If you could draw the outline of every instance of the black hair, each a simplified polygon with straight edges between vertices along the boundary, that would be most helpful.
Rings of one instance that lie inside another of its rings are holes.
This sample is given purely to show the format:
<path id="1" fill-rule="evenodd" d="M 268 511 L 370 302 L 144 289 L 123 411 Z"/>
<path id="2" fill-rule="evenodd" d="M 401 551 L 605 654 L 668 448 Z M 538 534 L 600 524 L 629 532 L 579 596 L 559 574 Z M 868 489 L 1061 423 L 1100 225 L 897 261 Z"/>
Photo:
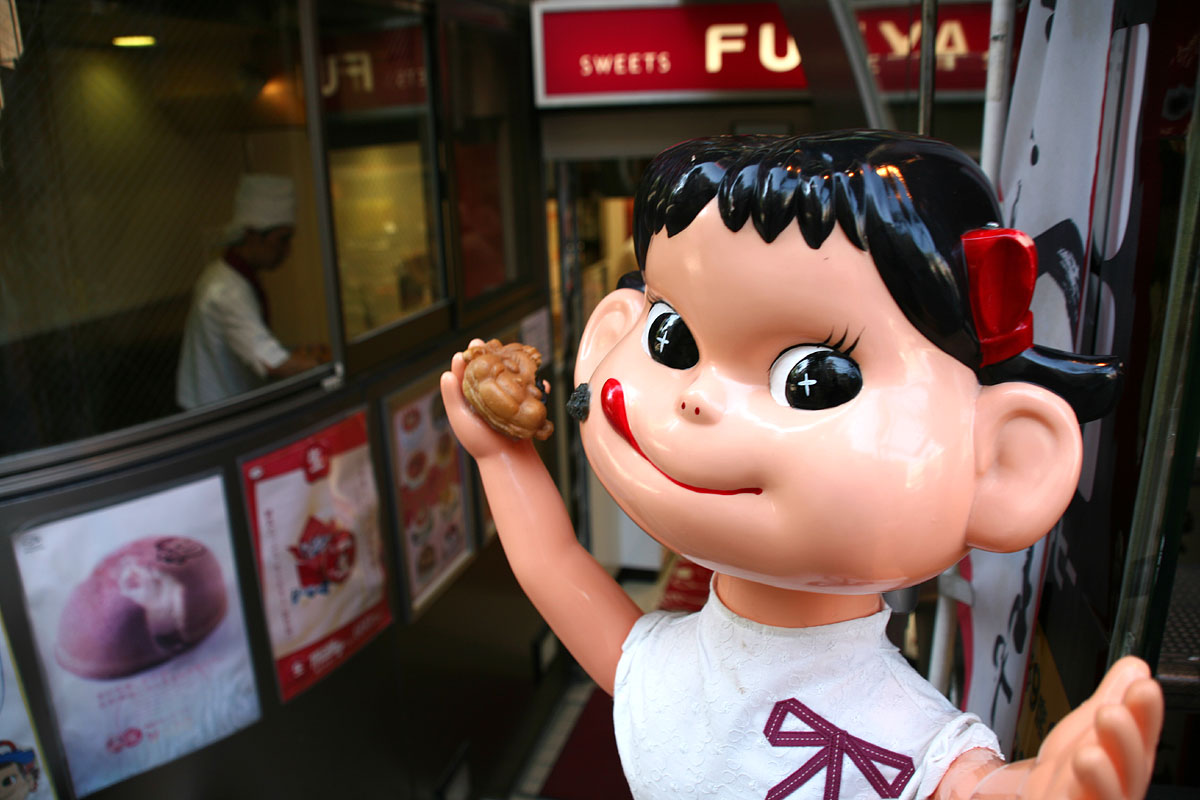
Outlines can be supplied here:
<path id="1" fill-rule="evenodd" d="M 819 249 L 837 223 L 852 244 L 869 253 L 882 279 L 907 319 L 933 344 L 976 372 L 983 385 L 1012 381 L 1034 382 L 1064 397 L 1081 422 L 1101 417 L 1114 406 L 1120 382 L 1120 364 L 1110 357 L 1082 357 L 1038 346 L 996 364 L 981 366 L 981 349 L 971 313 L 961 238 L 965 232 L 999 224 L 1003 215 L 990 184 L 976 163 L 948 143 L 901 133 L 881 131 L 841 131 L 800 137 L 750 135 L 704 138 L 683 142 L 657 155 L 644 174 L 635 199 L 633 236 L 638 264 L 643 271 L 651 237 L 665 229 L 669 237 L 683 231 L 715 197 L 721 219 L 730 231 L 739 231 L 749 219 L 761 238 L 769 244 L 795 219 L 807 245 Z"/>

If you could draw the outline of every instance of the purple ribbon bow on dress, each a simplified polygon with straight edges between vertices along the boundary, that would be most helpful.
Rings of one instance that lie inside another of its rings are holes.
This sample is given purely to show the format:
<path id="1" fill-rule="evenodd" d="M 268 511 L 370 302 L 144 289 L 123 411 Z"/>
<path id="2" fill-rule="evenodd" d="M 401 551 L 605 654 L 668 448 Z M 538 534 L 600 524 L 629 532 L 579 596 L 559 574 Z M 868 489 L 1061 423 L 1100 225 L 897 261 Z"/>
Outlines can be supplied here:
<path id="1" fill-rule="evenodd" d="M 789 776 L 768 791 L 765 800 L 779 800 L 791 794 L 822 770 L 826 770 L 824 800 L 839 800 L 844 756 L 849 757 L 881 798 L 898 798 L 916 770 L 911 757 L 885 749 L 854 736 L 830 723 L 793 697 L 776 703 L 764 729 L 765 736 L 772 745 L 780 747 L 822 747 L 820 751 Z M 782 726 L 789 713 L 811 727 L 812 731 L 783 731 Z M 899 769 L 899 775 L 887 782 L 876 763 Z"/>

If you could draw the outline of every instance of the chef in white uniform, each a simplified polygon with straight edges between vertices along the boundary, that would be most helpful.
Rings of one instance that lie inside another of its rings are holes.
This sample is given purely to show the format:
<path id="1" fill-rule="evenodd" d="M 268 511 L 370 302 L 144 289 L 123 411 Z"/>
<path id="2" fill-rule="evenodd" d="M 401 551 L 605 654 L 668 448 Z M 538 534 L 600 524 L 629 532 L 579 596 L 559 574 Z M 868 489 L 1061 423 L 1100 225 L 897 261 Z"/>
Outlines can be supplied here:
<path id="1" fill-rule="evenodd" d="M 262 387 L 269 381 L 305 372 L 327 358 L 319 346 L 288 351 L 268 328 L 266 299 L 257 274 L 277 268 L 287 258 L 294 229 L 296 204 L 293 182 L 289 177 L 265 174 L 243 175 L 235 197 L 233 218 L 226 231 L 228 244 L 221 256 L 206 267 L 197 281 L 185 329 L 177 375 L 176 400 L 185 410 L 212 403 Z"/>

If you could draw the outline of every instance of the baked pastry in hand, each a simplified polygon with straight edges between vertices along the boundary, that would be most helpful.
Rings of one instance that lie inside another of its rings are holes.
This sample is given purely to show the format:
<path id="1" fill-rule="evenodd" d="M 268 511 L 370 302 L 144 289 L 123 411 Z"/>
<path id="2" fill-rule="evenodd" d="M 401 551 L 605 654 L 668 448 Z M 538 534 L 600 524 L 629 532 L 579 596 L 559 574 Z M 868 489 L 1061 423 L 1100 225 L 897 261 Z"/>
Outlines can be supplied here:
<path id="1" fill-rule="evenodd" d="M 541 354 L 536 348 L 518 343 L 504 345 L 494 339 L 483 344 L 470 347 L 463 355 L 466 364 L 462 387 L 464 395 L 473 408 L 496 430 L 515 439 L 547 439 L 553 431 L 553 423 L 547 419 L 547 412 L 543 399 L 543 392 L 537 385 L 536 373 L 541 364 Z"/>

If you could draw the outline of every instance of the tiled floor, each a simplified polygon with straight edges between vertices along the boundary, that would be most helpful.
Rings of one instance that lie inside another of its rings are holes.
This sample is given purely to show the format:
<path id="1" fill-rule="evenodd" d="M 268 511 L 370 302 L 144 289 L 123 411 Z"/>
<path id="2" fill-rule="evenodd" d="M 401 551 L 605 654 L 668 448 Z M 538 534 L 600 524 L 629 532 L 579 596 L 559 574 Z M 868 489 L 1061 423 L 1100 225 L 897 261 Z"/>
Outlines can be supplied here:
<path id="1" fill-rule="evenodd" d="M 544 730 L 532 757 L 527 764 L 510 800 L 539 800 L 539 791 L 546 781 L 584 706 L 596 685 L 589 679 L 583 678 L 568 688 L 550 722 Z"/>
<path id="2" fill-rule="evenodd" d="M 540 800 L 539 790 L 544 785 L 596 684 L 580 672 L 580 677 L 567 689 L 554 714 L 542 734 L 532 756 L 526 765 L 514 791 L 509 800 Z M 623 581 L 622 585 L 643 611 L 653 610 L 662 594 L 664 582 L 660 581 Z"/>

